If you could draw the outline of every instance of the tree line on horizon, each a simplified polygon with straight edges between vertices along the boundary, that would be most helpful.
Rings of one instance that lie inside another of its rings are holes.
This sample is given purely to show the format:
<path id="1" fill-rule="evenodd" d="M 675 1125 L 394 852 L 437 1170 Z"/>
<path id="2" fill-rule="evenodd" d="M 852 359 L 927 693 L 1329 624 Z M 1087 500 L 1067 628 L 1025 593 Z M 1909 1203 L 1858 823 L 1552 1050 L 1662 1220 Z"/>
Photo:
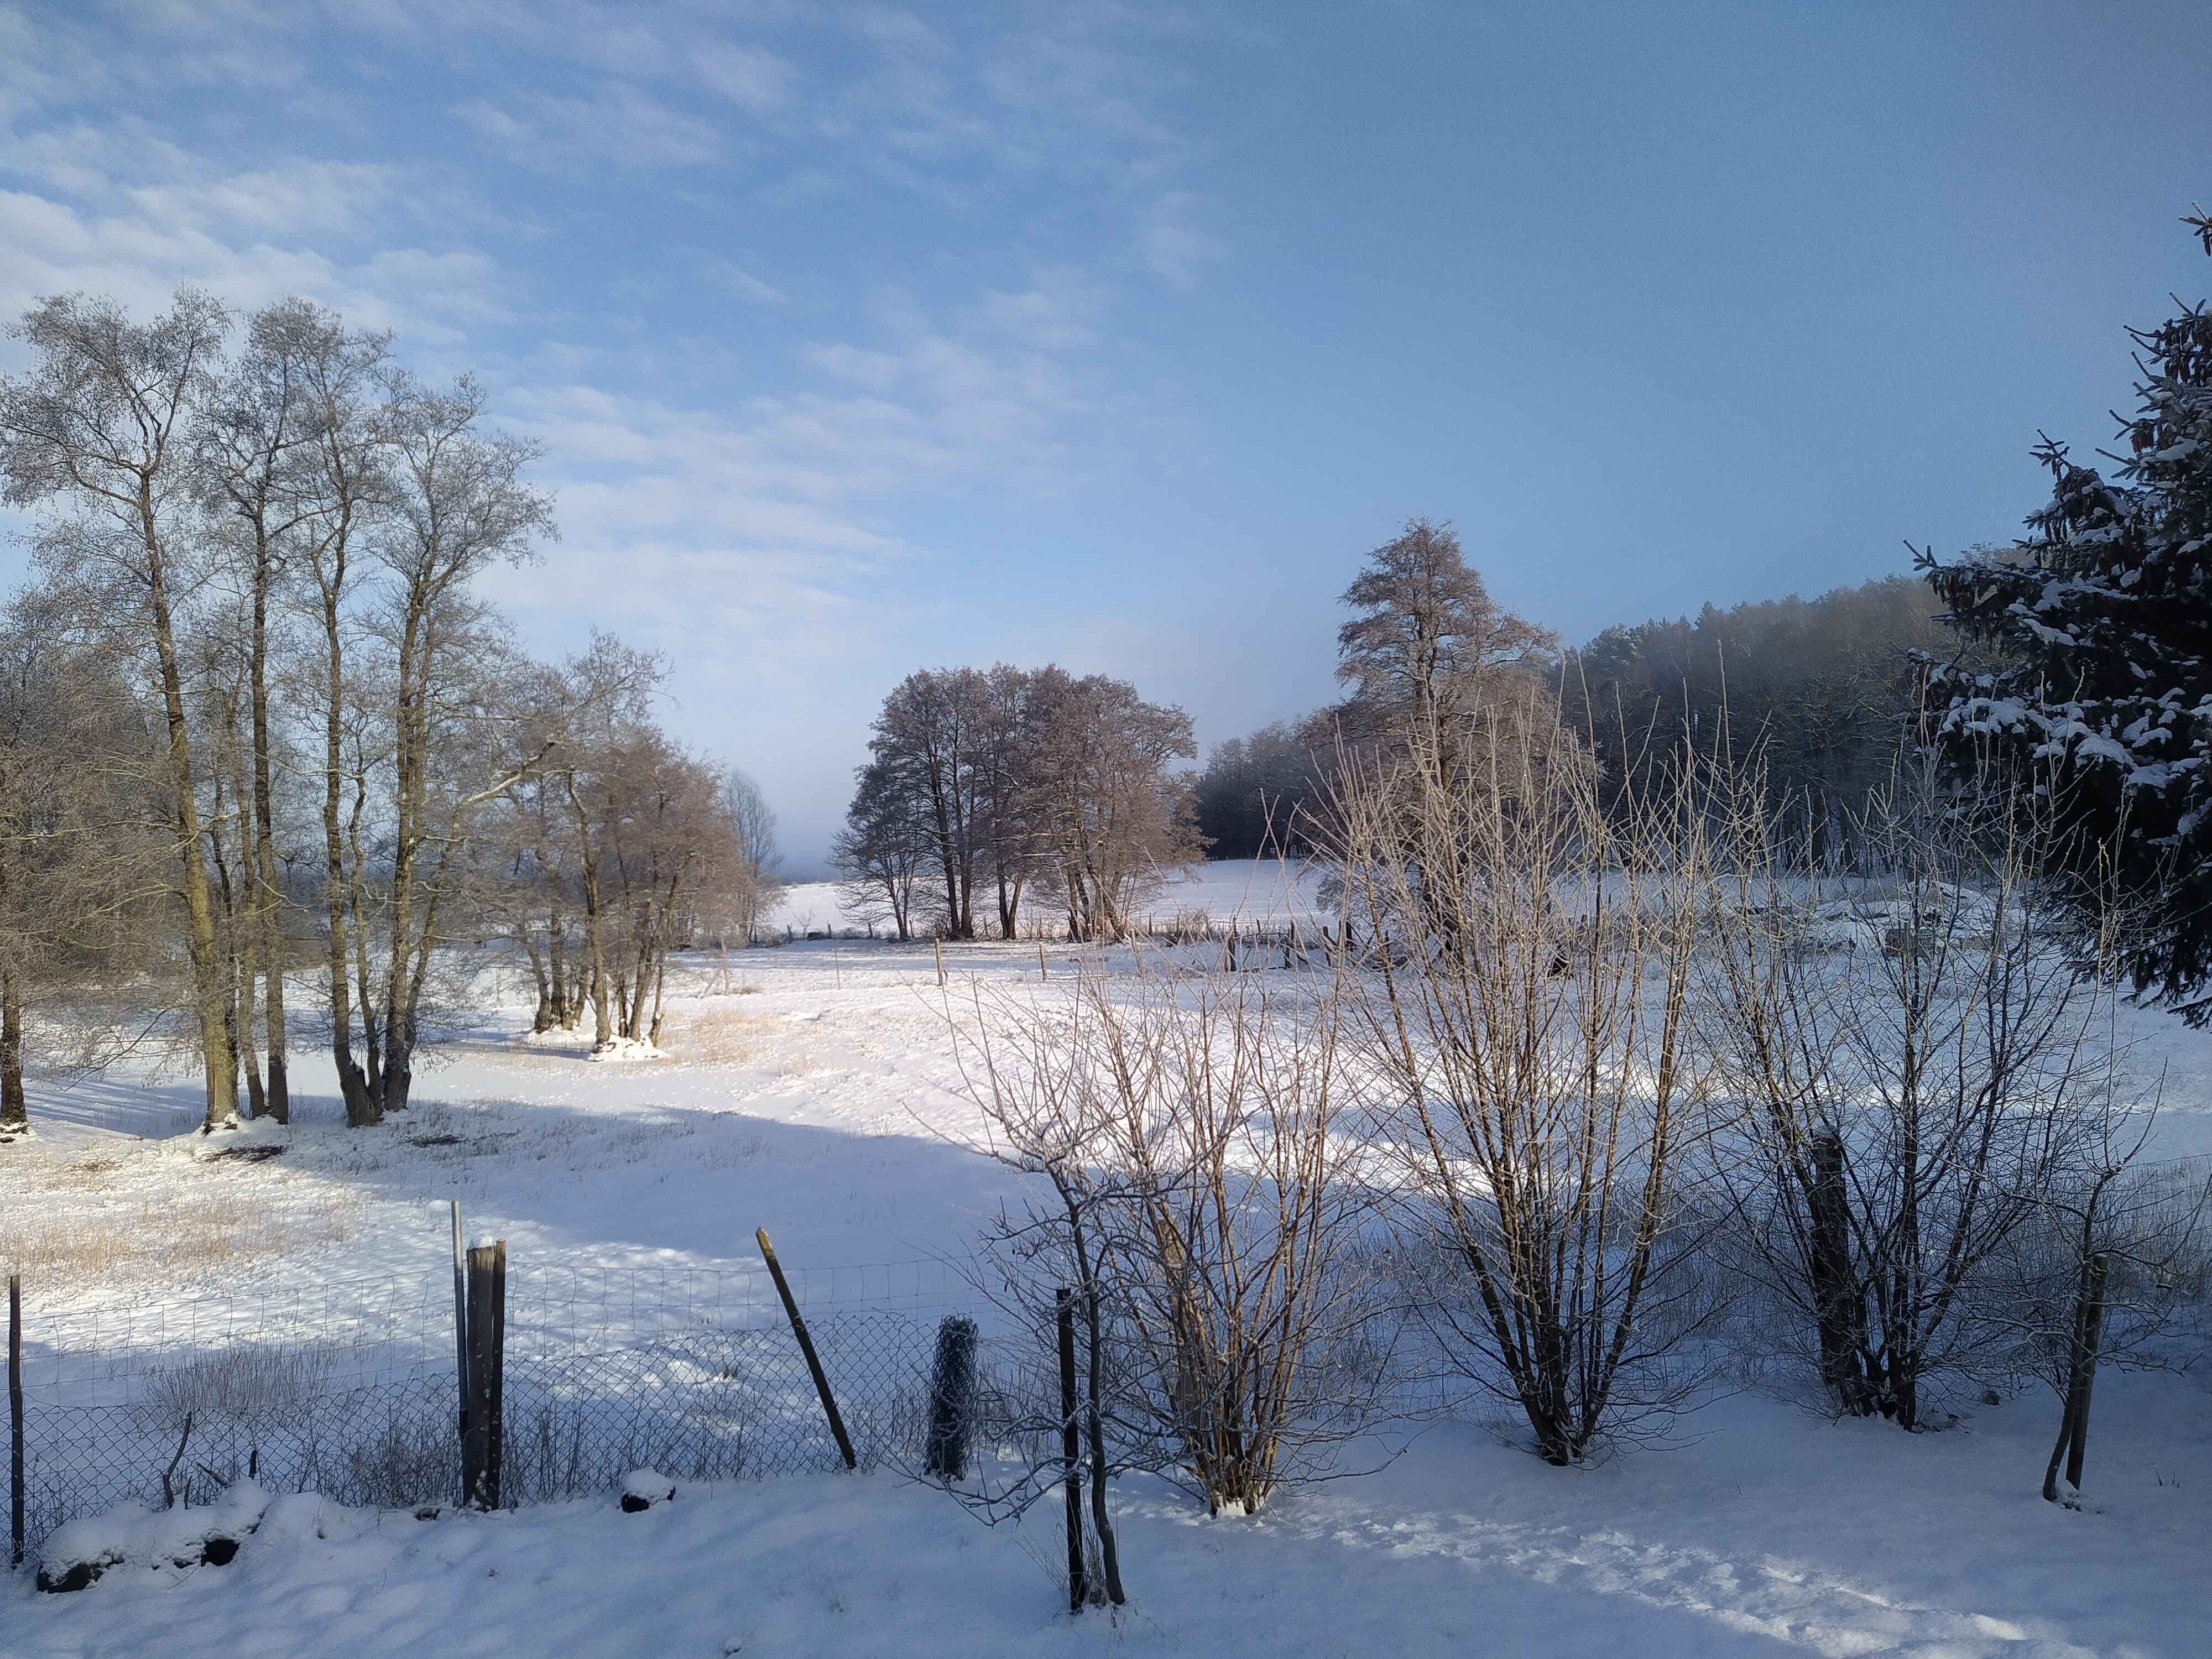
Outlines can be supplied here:
<path id="1" fill-rule="evenodd" d="M 1556 700 L 1558 718 L 1599 760 L 1609 802 L 1649 787 L 1678 734 L 1716 744 L 1738 765 L 1762 764 L 1773 788 L 1839 835 L 1848 810 L 1885 781 L 1901 744 L 1915 735 L 1928 657 L 1951 641 L 1924 581 L 1900 573 L 1807 599 L 1794 596 L 1607 629 L 1577 649 L 1547 637 L 1522 666 Z M 1311 853 L 1336 751 L 1368 734 L 1372 702 L 1355 698 L 1214 744 L 1195 783 L 1197 819 L 1212 859 Z M 1450 535 L 1449 526 L 1429 526 L 1426 534 Z"/>

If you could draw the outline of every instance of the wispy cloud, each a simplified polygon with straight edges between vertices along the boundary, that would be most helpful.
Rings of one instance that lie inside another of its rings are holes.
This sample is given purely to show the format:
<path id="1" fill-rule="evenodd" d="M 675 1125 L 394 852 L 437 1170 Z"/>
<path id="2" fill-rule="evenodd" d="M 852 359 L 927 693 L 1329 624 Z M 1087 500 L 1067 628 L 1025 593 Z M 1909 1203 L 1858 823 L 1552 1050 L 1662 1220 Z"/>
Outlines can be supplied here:
<path id="1" fill-rule="evenodd" d="M 537 169 L 566 172 L 578 167 L 648 168 L 669 165 L 690 166 L 713 160 L 722 146 L 714 125 L 655 98 L 628 82 L 613 82 L 586 96 L 559 96 L 528 91 L 512 94 L 503 101 L 481 98 L 458 106 L 454 112 L 503 150 L 510 160 Z"/>
<path id="2" fill-rule="evenodd" d="M 179 281 L 201 284 L 234 306 L 249 307 L 297 294 L 331 304 L 359 325 L 400 329 L 421 344 L 448 343 L 508 314 L 494 263 L 479 252 L 374 244 L 341 253 L 316 233 L 358 228 L 385 196 L 390 183 L 379 168 L 336 168 L 305 162 L 196 181 L 112 187 L 100 192 L 105 206 L 82 206 L 35 191 L 0 190 L 0 315 L 13 317 L 40 295 L 71 289 L 107 294 L 143 313 L 163 306 Z"/>
<path id="3" fill-rule="evenodd" d="M 696 48 L 690 60 L 701 80 L 715 92 L 751 112 L 763 113 L 781 109 L 788 102 L 799 77 L 793 65 L 772 53 L 726 42 L 712 42 Z"/>

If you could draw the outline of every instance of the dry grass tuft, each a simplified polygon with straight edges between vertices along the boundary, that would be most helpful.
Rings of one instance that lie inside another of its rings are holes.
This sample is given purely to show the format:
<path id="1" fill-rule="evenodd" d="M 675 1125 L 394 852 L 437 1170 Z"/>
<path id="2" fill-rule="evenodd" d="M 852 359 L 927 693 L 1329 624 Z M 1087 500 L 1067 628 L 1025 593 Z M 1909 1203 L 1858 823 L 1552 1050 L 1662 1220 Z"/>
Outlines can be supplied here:
<path id="1" fill-rule="evenodd" d="M 352 1204 L 328 1201 L 308 1214 L 270 1206 L 263 1197 L 200 1191 L 184 1202 L 160 1206 L 149 1199 L 97 1212 L 41 1216 L 18 1200 L 11 1206 L 13 1224 L 0 1239 L 0 1267 L 51 1283 L 155 1272 L 169 1280 L 193 1277 L 204 1270 L 276 1259 L 350 1237 Z"/>
<path id="2" fill-rule="evenodd" d="M 676 1027 L 672 1036 L 663 1047 L 683 1056 L 708 1065 L 744 1065 L 759 1060 L 778 1025 L 774 1016 L 732 1008 L 711 1008 L 695 1014 Z"/>

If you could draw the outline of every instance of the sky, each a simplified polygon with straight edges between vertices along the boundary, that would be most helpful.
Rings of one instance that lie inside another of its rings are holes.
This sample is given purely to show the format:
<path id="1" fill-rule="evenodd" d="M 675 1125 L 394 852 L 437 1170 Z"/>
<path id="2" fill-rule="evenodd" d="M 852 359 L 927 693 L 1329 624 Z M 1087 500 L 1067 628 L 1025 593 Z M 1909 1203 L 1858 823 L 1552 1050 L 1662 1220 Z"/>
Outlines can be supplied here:
<path id="1" fill-rule="evenodd" d="M 2212 293 L 2212 266 L 2178 217 L 2212 195 L 2212 10 L 2198 5 L 1182 4 L 507 3 L 503 1 L 0 0 L 0 318 L 58 290 L 109 295 L 146 316 L 188 282 L 242 309 L 299 294 L 397 335 L 401 357 L 428 377 L 477 373 L 501 426 L 538 441 L 562 532 L 535 563 L 489 580 L 532 651 L 563 655 L 599 627 L 667 655 L 669 729 L 757 777 L 781 819 L 787 877 L 819 875 L 884 694 L 915 669 L 1005 661 L 1112 674 L 1190 714 L 1203 747 L 1330 700 L 1339 596 L 1366 553 L 1415 514 L 1450 520 L 1498 599 L 1576 642 L 1608 625 L 1856 583 L 2014 532 L 2046 488 L 2028 453 L 2039 434 L 2106 446 L 2134 378 L 2125 332 Z"/>

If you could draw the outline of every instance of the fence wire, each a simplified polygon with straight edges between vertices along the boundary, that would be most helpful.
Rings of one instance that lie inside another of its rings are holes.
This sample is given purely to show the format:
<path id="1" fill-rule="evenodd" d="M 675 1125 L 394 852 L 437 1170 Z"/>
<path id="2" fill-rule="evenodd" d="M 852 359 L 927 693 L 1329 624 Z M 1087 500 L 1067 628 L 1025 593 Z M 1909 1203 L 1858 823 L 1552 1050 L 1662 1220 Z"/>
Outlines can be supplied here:
<path id="1" fill-rule="evenodd" d="M 297 1294 L 185 1297 L 121 1316 L 58 1308 L 46 1316 L 27 1297 L 25 1335 L 27 1561 L 62 1523 L 124 1504 L 204 1503 L 241 1476 L 275 1493 L 312 1491 L 345 1505 L 416 1509 L 455 1502 L 459 1485 L 459 1417 L 451 1279 L 336 1283 Z M 766 1274 L 738 1270 L 533 1270 L 519 1262 L 507 1280 L 501 1498 L 507 1506 L 606 1492 L 641 1467 L 684 1480 L 721 1480 L 831 1469 L 843 1466 L 805 1360 Z M 957 1275 L 934 1261 L 793 1271 L 793 1286 L 860 1467 L 918 1467 L 927 1434 L 931 1360 L 939 1316 L 961 1306 Z"/>

